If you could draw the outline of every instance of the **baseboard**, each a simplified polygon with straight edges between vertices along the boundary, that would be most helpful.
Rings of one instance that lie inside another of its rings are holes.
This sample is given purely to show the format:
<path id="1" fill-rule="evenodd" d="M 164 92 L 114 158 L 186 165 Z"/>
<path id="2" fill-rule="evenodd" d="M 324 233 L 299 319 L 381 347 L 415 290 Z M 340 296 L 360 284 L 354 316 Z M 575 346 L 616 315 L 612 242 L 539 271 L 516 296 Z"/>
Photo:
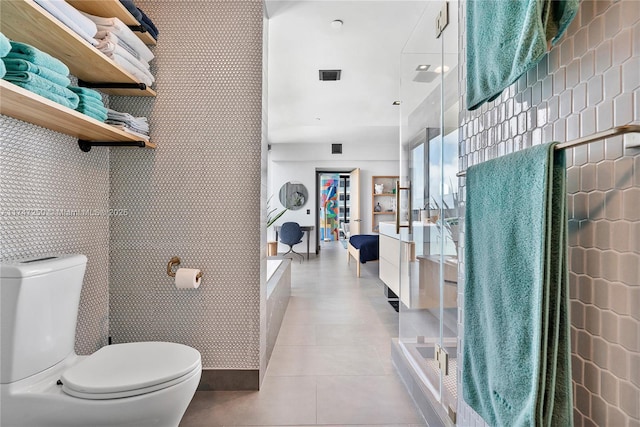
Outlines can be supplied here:
<path id="1" fill-rule="evenodd" d="M 203 369 L 201 379 L 197 389 L 199 391 L 229 391 L 252 390 L 259 390 L 260 380 L 259 369 L 244 370 L 228 369 Z"/>

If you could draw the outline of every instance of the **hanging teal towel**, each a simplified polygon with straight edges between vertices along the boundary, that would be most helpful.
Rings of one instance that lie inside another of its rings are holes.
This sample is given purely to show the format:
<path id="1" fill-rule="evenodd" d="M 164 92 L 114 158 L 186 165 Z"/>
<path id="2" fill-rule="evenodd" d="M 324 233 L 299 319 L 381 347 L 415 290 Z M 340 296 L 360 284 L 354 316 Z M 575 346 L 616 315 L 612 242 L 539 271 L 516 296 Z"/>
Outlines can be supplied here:
<path id="1" fill-rule="evenodd" d="M 564 151 L 554 151 L 552 143 L 531 148 L 470 167 L 467 172 L 467 193 L 465 227 L 465 270 L 463 356 L 462 383 L 464 400 L 491 426 L 573 426 L 568 297 Z"/>
<path id="2" fill-rule="evenodd" d="M 11 41 L 11 50 L 5 57 L 23 59 L 37 65 L 42 66 L 66 76 L 69 74 L 69 70 L 67 66 L 57 59 L 49 55 L 30 45 L 18 42 Z"/>
<path id="3" fill-rule="evenodd" d="M 466 105 L 469 110 L 476 109 L 486 102 L 496 99 L 504 89 L 513 83 L 529 69 L 537 64 L 552 45 L 557 42 L 578 12 L 579 0 L 468 0 L 466 4 L 466 62 L 467 70 Z"/>
<path id="4" fill-rule="evenodd" d="M 39 66 L 25 60 L 16 58 L 1 58 L 8 72 L 9 71 L 26 71 L 31 72 L 61 86 L 66 87 L 70 84 L 70 79 L 66 76 L 42 66 Z"/>

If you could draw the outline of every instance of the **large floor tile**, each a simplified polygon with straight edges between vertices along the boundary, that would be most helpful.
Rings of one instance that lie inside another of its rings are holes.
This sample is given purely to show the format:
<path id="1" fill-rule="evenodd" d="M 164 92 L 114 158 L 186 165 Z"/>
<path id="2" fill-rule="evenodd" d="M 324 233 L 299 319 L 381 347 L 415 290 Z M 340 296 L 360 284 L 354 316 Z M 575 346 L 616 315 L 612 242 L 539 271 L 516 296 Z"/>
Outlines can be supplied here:
<path id="1" fill-rule="evenodd" d="M 352 346 L 279 346 L 274 348 L 266 375 L 271 376 L 335 375 L 380 375 L 385 373 L 385 365 L 373 345 Z"/>
<path id="2" fill-rule="evenodd" d="M 309 424 L 314 425 L 316 421 L 316 379 L 312 377 L 274 377 L 265 379 L 260 391 L 219 391 L 197 392 L 179 427 L 205 427 L 240 425 L 288 425 Z"/>
<path id="3" fill-rule="evenodd" d="M 422 418 L 401 381 L 394 374 L 385 376 L 359 376 L 355 377 L 343 376 L 334 376 L 318 377 L 318 388 L 317 419 L 319 424 L 335 424 L 339 425 L 366 424 L 374 425 L 399 423 L 410 424 L 414 423 L 419 424 L 423 422 Z"/>

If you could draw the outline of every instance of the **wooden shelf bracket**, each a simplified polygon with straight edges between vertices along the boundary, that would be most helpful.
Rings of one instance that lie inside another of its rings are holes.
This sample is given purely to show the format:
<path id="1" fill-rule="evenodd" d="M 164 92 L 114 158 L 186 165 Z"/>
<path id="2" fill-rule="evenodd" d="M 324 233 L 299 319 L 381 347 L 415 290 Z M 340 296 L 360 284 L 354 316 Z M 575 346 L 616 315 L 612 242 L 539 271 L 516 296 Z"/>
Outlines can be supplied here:
<path id="1" fill-rule="evenodd" d="M 80 148 L 83 152 L 89 152 L 93 146 L 117 146 L 121 147 L 125 146 L 145 148 L 147 144 L 145 141 L 94 141 L 79 139 L 78 144 Z"/>

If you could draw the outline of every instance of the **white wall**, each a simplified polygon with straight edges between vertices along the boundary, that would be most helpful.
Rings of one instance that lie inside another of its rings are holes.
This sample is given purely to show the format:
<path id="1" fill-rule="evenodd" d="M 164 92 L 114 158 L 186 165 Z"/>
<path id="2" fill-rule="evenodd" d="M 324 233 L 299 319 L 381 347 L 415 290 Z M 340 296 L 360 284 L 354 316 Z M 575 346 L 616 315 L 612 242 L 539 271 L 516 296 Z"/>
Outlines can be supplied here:
<path id="1" fill-rule="evenodd" d="M 389 143 L 374 145 L 363 143 L 343 144 L 343 154 L 331 154 L 331 144 L 273 144 L 270 152 L 268 186 L 268 195 L 274 195 L 271 201 L 271 208 L 283 208 L 278 199 L 278 191 L 283 184 L 289 181 L 299 182 L 305 185 L 309 193 L 309 200 L 300 210 L 288 211 L 277 221 L 275 225 L 290 221 L 294 221 L 304 225 L 315 225 L 315 212 L 319 207 L 316 199 L 315 178 L 316 170 L 333 170 L 348 171 L 357 168 L 361 168 L 360 196 L 361 218 L 361 234 L 371 234 L 371 208 L 372 198 L 371 175 L 397 175 L 399 168 L 398 141 L 389 141 Z M 306 252 L 306 241 L 295 248 L 297 252 Z M 268 240 L 275 240 L 275 234 L 272 226 L 268 231 Z M 311 252 L 315 251 L 315 231 L 311 236 Z M 288 251 L 288 246 L 279 244 L 278 252 Z"/>

